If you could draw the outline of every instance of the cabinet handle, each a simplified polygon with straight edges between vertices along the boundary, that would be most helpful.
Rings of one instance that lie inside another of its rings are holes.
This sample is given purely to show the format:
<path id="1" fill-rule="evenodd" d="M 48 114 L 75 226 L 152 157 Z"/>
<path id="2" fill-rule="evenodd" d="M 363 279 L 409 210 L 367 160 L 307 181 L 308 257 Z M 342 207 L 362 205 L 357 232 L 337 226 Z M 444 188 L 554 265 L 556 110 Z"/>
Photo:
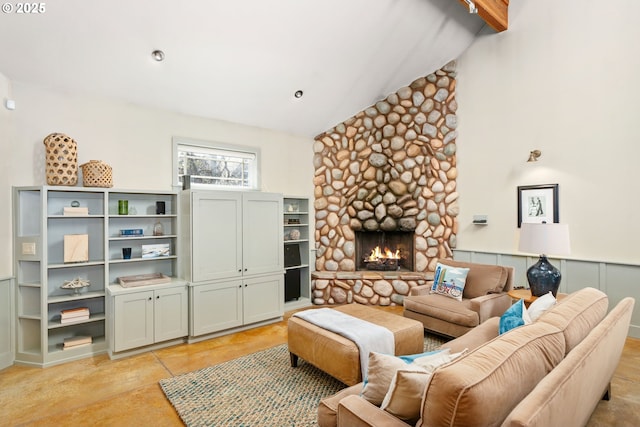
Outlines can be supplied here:
<path id="1" fill-rule="evenodd" d="M 156 295 L 156 299 L 159 299 L 160 298 L 159 294 L 157 297 Z"/>
<path id="2" fill-rule="evenodd" d="M 244 270 L 245 272 L 249 270 L 247 269 L 246 267 Z"/>
<path id="3" fill-rule="evenodd" d="M 238 272 L 242 272 L 242 269 L 238 269 Z"/>
<path id="4" fill-rule="evenodd" d="M 152 301 L 152 297 L 149 297 L 148 300 L 151 301 Z"/>

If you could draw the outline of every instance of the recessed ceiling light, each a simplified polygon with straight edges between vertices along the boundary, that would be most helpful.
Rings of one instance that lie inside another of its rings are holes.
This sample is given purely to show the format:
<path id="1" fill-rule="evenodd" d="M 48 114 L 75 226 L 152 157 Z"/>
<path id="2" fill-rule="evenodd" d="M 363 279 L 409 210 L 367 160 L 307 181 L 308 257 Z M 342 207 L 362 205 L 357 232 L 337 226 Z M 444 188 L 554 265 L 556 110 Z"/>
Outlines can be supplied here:
<path id="1" fill-rule="evenodd" d="M 159 61 L 157 62 L 163 61 L 165 56 L 163 51 L 161 50 L 154 50 L 151 55 L 154 60 Z"/>
<path id="2" fill-rule="evenodd" d="M 301 90 L 297 90 L 294 94 L 295 97 L 297 98 L 301 98 L 303 95 L 303 91 Z"/>

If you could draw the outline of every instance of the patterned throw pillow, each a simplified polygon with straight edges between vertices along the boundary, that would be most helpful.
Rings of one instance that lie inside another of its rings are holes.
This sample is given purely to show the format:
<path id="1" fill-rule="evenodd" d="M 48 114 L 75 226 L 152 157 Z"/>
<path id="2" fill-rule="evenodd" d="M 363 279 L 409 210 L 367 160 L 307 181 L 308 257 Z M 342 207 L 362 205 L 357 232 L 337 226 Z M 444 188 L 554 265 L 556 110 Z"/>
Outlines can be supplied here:
<path id="1" fill-rule="evenodd" d="M 463 293 L 469 268 L 453 267 L 445 265 L 446 264 L 437 263 L 434 277 L 434 281 L 430 293 L 438 294 L 450 297 L 460 301 L 462 300 Z"/>

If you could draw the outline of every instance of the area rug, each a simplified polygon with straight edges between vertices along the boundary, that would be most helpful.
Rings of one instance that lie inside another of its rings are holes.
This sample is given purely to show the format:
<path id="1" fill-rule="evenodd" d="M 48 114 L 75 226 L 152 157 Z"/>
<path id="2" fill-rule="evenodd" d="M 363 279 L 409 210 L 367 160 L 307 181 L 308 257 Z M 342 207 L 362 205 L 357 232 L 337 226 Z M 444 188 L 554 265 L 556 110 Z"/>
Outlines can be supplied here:
<path id="1" fill-rule="evenodd" d="M 298 368 L 291 368 L 287 344 L 275 347 L 227 362 L 178 376 L 161 380 L 159 384 L 185 424 L 190 427 L 203 426 L 232 426 L 236 427 L 273 426 L 316 426 L 317 407 L 320 400 L 324 397 L 332 395 L 347 386 L 299 358 Z M 428 335 L 425 339 L 425 351 L 429 351 L 444 343 L 443 339 Z"/>

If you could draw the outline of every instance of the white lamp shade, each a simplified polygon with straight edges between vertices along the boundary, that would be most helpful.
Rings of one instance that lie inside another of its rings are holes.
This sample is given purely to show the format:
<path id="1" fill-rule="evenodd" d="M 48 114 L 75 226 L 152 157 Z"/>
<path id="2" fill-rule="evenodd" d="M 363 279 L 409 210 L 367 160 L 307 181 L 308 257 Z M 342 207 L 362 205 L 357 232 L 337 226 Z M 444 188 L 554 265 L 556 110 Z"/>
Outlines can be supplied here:
<path id="1" fill-rule="evenodd" d="M 551 223 L 521 223 L 520 237 L 518 250 L 522 252 L 549 255 L 568 255 L 570 251 L 569 229 L 567 224 Z"/>

